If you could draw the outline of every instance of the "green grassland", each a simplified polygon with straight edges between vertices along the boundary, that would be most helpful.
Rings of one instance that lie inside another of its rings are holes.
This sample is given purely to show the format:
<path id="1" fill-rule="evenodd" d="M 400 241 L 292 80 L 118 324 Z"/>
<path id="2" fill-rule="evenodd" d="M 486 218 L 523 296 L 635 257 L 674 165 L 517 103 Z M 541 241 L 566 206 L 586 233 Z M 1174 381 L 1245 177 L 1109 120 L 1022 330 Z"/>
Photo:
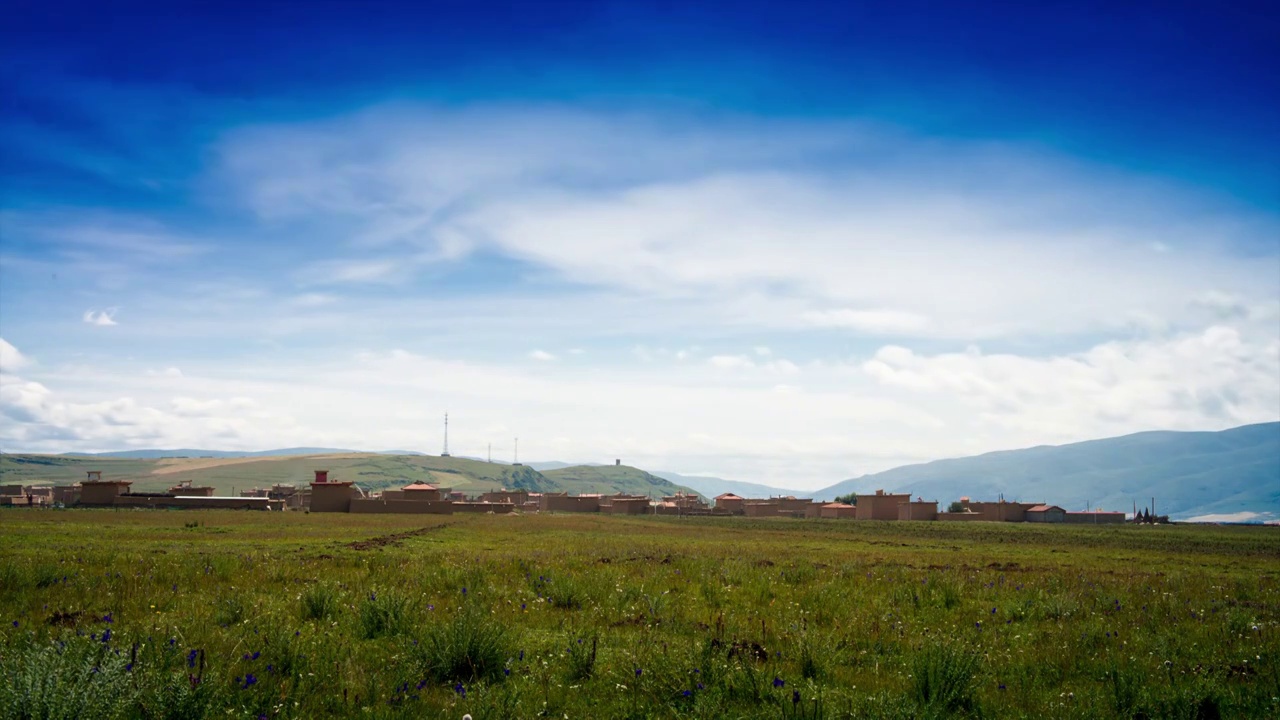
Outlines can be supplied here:
<path id="1" fill-rule="evenodd" d="M 0 717 L 291 718 L 335 717 L 556 718 L 904 718 L 923 717 L 1143 718 L 1278 717 L 1280 710 L 1280 532 L 1266 527 L 1106 527 L 538 515 L 405 516 L 207 511 L 7 510 L 0 520 Z"/>
<path id="2" fill-rule="evenodd" d="M 541 473 L 529 467 L 452 457 L 358 453 L 340 453 L 323 455 L 204 459 L 198 458 L 134 459 L 8 454 L 0 455 L 0 484 L 69 483 L 82 480 L 86 470 L 102 470 L 104 478 L 131 480 L 133 492 L 162 492 L 179 481 L 190 481 L 195 485 L 213 486 L 219 495 L 230 495 L 252 487 L 267 487 L 276 483 L 307 484 L 317 469 L 329 469 L 331 479 L 352 480 L 367 490 L 394 488 L 414 482 L 428 482 L 471 494 L 506 488 L 540 492 L 607 493 L 623 492 L 659 496 L 688 489 L 628 466 L 575 467 Z"/>

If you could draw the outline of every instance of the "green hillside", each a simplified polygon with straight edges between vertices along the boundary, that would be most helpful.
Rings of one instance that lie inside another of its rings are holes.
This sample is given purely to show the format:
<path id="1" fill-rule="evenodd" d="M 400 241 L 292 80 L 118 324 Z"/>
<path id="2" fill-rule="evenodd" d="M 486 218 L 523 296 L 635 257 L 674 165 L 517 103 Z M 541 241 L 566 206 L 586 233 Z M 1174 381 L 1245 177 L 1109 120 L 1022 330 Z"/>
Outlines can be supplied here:
<path id="1" fill-rule="evenodd" d="M 624 492 L 630 494 L 651 496 L 655 498 L 682 492 L 696 494 L 693 490 L 631 466 L 607 465 L 603 466 L 576 466 L 544 471 L 543 475 L 560 488 L 577 493 L 605 493 Z"/>
<path id="2" fill-rule="evenodd" d="M 87 470 L 101 470 L 105 479 L 132 480 L 135 492 L 161 492 L 181 481 L 213 486 L 219 495 L 230 495 L 251 487 L 266 487 L 276 483 L 304 484 L 311 481 L 317 469 L 329 469 L 331 479 L 353 481 L 368 491 L 399 487 L 414 482 L 427 482 L 471 494 L 506 488 L 538 492 L 613 493 L 621 492 L 657 496 L 691 490 L 628 466 L 574 467 L 541 473 L 526 465 L 515 466 L 463 458 L 420 455 L 391 455 L 346 452 L 322 455 L 251 457 L 117 458 L 6 454 L 0 455 L 0 484 L 66 484 L 84 479 Z"/>
<path id="3" fill-rule="evenodd" d="M 814 494 L 822 500 L 852 491 L 867 492 L 878 488 L 907 492 L 945 503 L 966 494 L 976 499 L 993 499 L 1002 493 L 1007 500 L 1047 501 L 1075 511 L 1090 507 L 1129 511 L 1135 502 L 1142 508 L 1156 496 L 1158 512 L 1181 518 L 1213 513 L 1253 512 L 1280 516 L 1280 423 L 1266 423 L 1216 432 L 1150 432 L 1059 446 L 1036 447 L 901 467 L 839 483 Z"/>

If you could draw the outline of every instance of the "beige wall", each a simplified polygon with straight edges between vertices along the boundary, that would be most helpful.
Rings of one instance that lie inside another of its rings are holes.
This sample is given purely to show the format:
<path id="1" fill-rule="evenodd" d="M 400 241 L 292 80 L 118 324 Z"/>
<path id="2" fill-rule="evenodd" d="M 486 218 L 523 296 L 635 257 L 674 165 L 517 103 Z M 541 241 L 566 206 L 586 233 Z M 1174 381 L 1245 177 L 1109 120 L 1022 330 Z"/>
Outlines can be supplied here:
<path id="1" fill-rule="evenodd" d="M 852 519 L 856 517 L 856 509 L 853 505 L 842 504 L 835 507 L 829 505 L 821 507 L 820 512 L 820 517 L 831 519 Z"/>
<path id="2" fill-rule="evenodd" d="M 899 504 L 898 509 L 898 520 L 903 521 L 913 520 L 914 521 L 932 521 L 937 519 L 937 504 L 935 500 L 929 502 L 908 502 Z"/>
<path id="3" fill-rule="evenodd" d="M 723 498 L 715 500 L 715 507 L 737 514 L 745 513 L 745 499 L 738 497 L 733 498 Z"/>
<path id="4" fill-rule="evenodd" d="M 348 505 L 350 513 L 373 514 L 453 514 L 453 503 L 446 501 L 383 500 L 375 498 L 351 498 Z M 315 498 L 313 496 L 313 511 Z"/>
<path id="5" fill-rule="evenodd" d="M 608 508 L 608 512 L 612 514 L 635 515 L 641 515 L 649 512 L 649 502 L 647 498 L 613 498 Z"/>
<path id="6" fill-rule="evenodd" d="M 598 512 L 600 508 L 600 498 L 596 496 L 570 496 L 562 494 L 543 494 L 540 499 L 539 509 L 544 512 Z"/>

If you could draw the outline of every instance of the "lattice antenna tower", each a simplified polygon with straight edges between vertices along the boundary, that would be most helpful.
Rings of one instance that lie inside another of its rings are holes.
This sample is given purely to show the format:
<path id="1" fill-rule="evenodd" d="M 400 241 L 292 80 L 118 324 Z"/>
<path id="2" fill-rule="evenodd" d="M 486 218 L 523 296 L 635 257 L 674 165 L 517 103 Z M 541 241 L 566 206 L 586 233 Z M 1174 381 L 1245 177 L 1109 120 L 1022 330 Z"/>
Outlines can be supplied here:
<path id="1" fill-rule="evenodd" d="M 448 413 L 446 412 L 444 416 L 444 433 L 443 450 L 441 456 L 444 457 L 449 457 L 450 455 L 448 447 Z"/>

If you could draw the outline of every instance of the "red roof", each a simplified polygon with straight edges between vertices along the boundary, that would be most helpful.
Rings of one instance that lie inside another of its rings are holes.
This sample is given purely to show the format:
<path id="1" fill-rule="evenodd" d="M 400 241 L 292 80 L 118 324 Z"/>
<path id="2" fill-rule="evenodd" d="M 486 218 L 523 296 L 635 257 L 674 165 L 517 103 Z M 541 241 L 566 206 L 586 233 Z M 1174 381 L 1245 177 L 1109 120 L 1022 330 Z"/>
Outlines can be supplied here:
<path id="1" fill-rule="evenodd" d="M 731 493 L 723 493 L 715 498 L 716 500 L 723 499 L 743 499 L 735 494 Z"/>
<path id="2" fill-rule="evenodd" d="M 1031 507 L 1026 512 L 1043 512 L 1051 510 L 1057 510 L 1062 511 L 1063 509 L 1057 506 L 1053 505 L 1048 505 L 1042 504 Z"/>
<path id="3" fill-rule="evenodd" d="M 424 483 L 414 483 L 404 487 L 403 490 L 416 490 L 414 491 L 423 490 L 439 490 L 436 486 Z"/>
<path id="4" fill-rule="evenodd" d="M 833 502 L 824 505 L 821 507 L 828 508 L 855 508 L 855 506 L 853 505 L 842 503 Z"/>

